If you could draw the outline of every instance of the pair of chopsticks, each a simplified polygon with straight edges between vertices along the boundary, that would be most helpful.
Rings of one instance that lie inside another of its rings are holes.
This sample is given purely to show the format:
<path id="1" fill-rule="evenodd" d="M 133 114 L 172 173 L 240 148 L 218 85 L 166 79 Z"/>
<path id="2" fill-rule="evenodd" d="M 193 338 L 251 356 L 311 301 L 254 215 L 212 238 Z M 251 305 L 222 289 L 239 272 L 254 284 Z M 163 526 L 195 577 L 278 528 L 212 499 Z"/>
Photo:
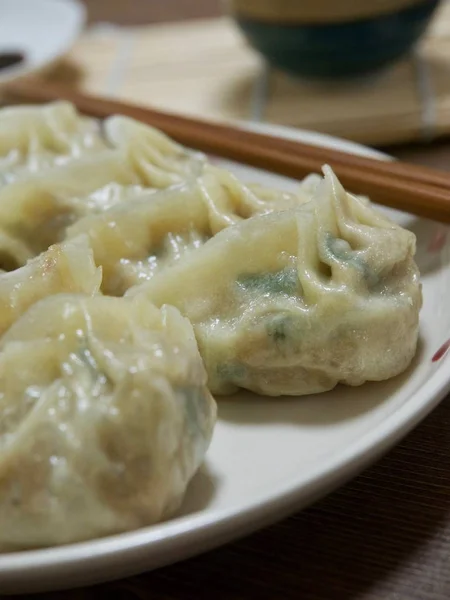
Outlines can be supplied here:
<path id="1" fill-rule="evenodd" d="M 158 128 L 180 143 L 195 149 L 297 179 L 301 178 L 312 172 L 320 173 L 322 165 L 326 163 L 332 167 L 344 186 L 353 193 L 368 195 L 372 200 L 384 205 L 450 224 L 450 175 L 434 169 L 401 162 L 385 162 L 348 153 L 248 131 L 232 126 L 158 111 L 150 108 L 84 94 L 69 88 L 52 85 L 41 81 L 23 80 L 7 85 L 6 90 L 7 96 L 16 101 L 37 103 L 64 100 L 72 102 L 81 113 L 99 118 L 104 118 L 113 114 L 122 114 Z"/>

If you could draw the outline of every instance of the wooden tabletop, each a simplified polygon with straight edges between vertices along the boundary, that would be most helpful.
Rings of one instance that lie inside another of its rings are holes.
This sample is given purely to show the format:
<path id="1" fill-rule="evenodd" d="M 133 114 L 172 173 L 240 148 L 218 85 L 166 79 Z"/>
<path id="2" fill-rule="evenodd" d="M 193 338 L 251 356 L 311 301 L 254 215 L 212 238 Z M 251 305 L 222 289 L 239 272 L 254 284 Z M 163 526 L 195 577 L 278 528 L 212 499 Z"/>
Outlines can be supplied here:
<path id="1" fill-rule="evenodd" d="M 350 483 L 313 506 L 265 530 L 191 560 L 122 581 L 71 592 L 36 596 L 44 600 L 63 598 L 107 599 L 184 600 L 220 599 L 337 600 L 448 600 L 450 596 L 450 403 L 448 397 L 420 426 L 383 459 Z M 220 12 L 220 0 L 86 0 L 91 21 L 110 21 L 129 24 L 216 15 Z M 389 152 L 401 158 L 450 170 L 450 140 L 433 144 L 387 148 Z"/>

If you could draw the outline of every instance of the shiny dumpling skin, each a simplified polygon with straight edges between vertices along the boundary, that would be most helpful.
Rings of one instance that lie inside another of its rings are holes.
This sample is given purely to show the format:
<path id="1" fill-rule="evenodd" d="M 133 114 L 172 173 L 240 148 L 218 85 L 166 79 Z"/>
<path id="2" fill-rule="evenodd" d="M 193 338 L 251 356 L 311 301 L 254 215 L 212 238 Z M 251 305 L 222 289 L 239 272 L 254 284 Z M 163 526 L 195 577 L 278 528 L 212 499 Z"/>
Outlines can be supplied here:
<path id="1" fill-rule="evenodd" d="M 239 220 L 240 211 L 255 214 L 268 210 L 281 209 L 290 203 L 308 201 L 305 185 L 300 186 L 297 194 L 289 194 L 254 186 L 244 187 L 231 175 L 207 164 L 204 156 L 184 148 L 157 130 L 126 117 L 116 116 L 106 119 L 101 128 L 93 121 L 79 116 L 70 103 L 56 103 L 42 107 L 22 107 L 0 111 L 0 132 L 4 128 L 3 150 L 8 153 L 0 161 L 0 230 L 23 245 L 29 255 L 37 255 L 49 246 L 62 240 L 68 227 L 83 217 L 95 214 L 172 185 L 201 180 L 203 187 L 203 195 L 208 207 L 216 231 Z M 0 268 L 5 269 L 0 256 Z"/>
<path id="2" fill-rule="evenodd" d="M 16 323 L 0 341 L 0 551 L 6 551 L 74 542 L 146 526 L 171 516 L 181 503 L 188 483 L 200 465 L 210 442 L 216 418 L 216 405 L 206 386 L 206 376 L 191 326 L 173 307 L 157 309 L 146 300 L 68 295 L 57 295 L 37 303 Z"/>
<path id="3" fill-rule="evenodd" d="M 134 200 L 115 206 L 101 213 L 87 216 L 77 222 L 67 230 L 67 238 L 83 234 L 88 234 L 96 262 L 103 267 L 102 292 L 113 295 L 122 295 L 130 287 L 151 278 L 162 269 L 182 259 L 224 228 L 235 225 L 255 215 L 268 213 L 303 204 L 310 197 L 300 194 L 291 194 L 260 188 L 253 191 L 225 170 L 210 167 L 206 170 L 200 178 L 147 195 L 143 194 Z"/>
<path id="4" fill-rule="evenodd" d="M 102 213 L 85 217 L 67 229 L 67 240 L 80 235 L 86 235 L 93 250 L 96 263 L 103 269 L 102 293 L 117 296 L 123 295 L 128 288 L 141 281 L 147 280 L 158 270 L 168 263 L 175 262 L 184 255 L 204 242 L 208 237 L 208 218 L 200 196 L 195 194 L 195 187 L 185 185 L 175 188 L 161 191 L 149 196 L 144 195 L 123 205 L 115 206 Z"/>
<path id="5" fill-rule="evenodd" d="M 295 193 L 289 193 L 250 183 L 245 186 L 236 178 L 225 170 L 213 166 L 204 154 L 181 145 L 157 129 L 125 116 L 115 115 L 104 120 L 102 129 L 106 140 L 110 146 L 123 152 L 130 166 L 147 185 L 159 189 L 163 189 L 179 183 L 192 180 L 213 173 L 218 184 L 233 195 L 237 195 L 242 203 L 244 194 L 248 196 L 249 203 L 255 207 L 260 202 L 263 206 L 275 202 L 284 205 L 294 202 L 298 204 L 308 201 L 311 193 L 317 183 L 318 175 L 312 174 L 299 184 Z"/>
<path id="6" fill-rule="evenodd" d="M 177 143 L 159 130 L 128 117 L 115 115 L 104 120 L 103 125 L 104 136 L 110 146 L 123 152 L 130 167 L 146 185 L 157 188 L 162 189 L 189 179 L 195 178 L 201 174 L 205 165 L 206 158 L 202 153 L 191 150 Z"/>
<path id="7" fill-rule="evenodd" d="M 81 236 L 74 239 L 51 247 L 39 256 L 31 260 L 24 266 L 16 270 L 0 274 L 0 335 L 4 333 L 16 319 L 20 317 L 30 306 L 39 300 L 51 295 L 63 292 L 94 294 L 98 293 L 101 281 L 101 269 L 96 267 L 86 236 Z"/>
<path id="8" fill-rule="evenodd" d="M 117 202 L 126 201 L 123 190 L 131 189 L 130 197 L 136 197 L 135 189 L 139 189 L 139 180 L 123 161 L 123 157 L 119 152 L 105 151 L 90 157 L 84 157 L 61 166 L 53 167 L 28 175 L 0 188 L 0 227 L 10 235 L 25 242 L 31 253 L 35 255 L 63 239 L 66 228 L 84 215 L 103 210 Z"/>
<path id="9" fill-rule="evenodd" d="M 93 119 L 80 116 L 71 103 L 59 101 L 47 105 L 39 106 L 26 106 L 8 107 L 0 110 L 0 184 L 10 182 L 26 172 L 35 172 L 40 169 L 59 164 L 63 164 L 82 155 L 96 152 L 107 147 L 102 137 L 99 124 Z"/>
<path id="10" fill-rule="evenodd" d="M 214 394 L 229 394 L 242 387 L 266 395 L 300 395 L 330 390 L 339 382 L 356 386 L 368 380 L 378 381 L 393 377 L 407 368 L 415 353 L 418 336 L 419 312 L 422 301 L 418 270 L 413 258 L 415 250 L 415 236 L 379 214 L 365 201 L 347 194 L 329 169 L 326 178 L 318 188 L 316 198 L 298 209 L 254 218 L 223 231 L 180 263 L 155 276 L 152 280 L 129 291 L 130 296 L 142 294 L 157 305 L 172 304 L 191 320 L 208 374 L 208 385 Z"/>
<path id="11" fill-rule="evenodd" d="M 204 155 L 181 146 L 156 129 L 124 116 L 113 116 L 104 120 L 102 124 L 97 120 L 81 116 L 70 102 L 59 101 L 45 105 L 9 107 L 0 110 L 0 184 L 10 182 L 29 172 L 35 172 L 43 168 L 66 164 L 85 155 L 92 156 L 107 149 L 121 152 L 123 162 L 127 162 L 130 169 L 139 176 L 143 183 L 159 188 L 163 188 L 201 173 L 205 160 Z"/>
<path id="12" fill-rule="evenodd" d="M 129 119 L 114 117 L 107 120 L 102 129 L 94 120 L 81 117 L 70 103 L 61 102 L 39 107 L 17 107 L 0 111 L 0 229 L 25 243 L 30 253 L 35 255 L 61 240 L 67 227 L 85 215 L 97 213 L 114 205 L 137 197 L 145 190 L 150 194 L 153 188 L 164 187 L 201 171 L 204 162 L 197 157 L 192 159 L 194 167 L 188 168 L 190 153 L 159 132 Z"/>

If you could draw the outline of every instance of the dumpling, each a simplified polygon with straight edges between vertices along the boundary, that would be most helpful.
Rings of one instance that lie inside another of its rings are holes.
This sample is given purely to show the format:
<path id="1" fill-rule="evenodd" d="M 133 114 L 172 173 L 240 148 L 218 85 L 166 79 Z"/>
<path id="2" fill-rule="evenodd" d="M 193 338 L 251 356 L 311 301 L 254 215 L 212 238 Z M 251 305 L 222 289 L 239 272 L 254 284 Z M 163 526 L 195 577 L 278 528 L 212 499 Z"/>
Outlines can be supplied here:
<path id="1" fill-rule="evenodd" d="M 93 119 L 80 116 L 72 104 L 65 102 L 56 102 L 43 106 L 23 106 L 3 108 L 0 112 L 0 185 L 11 182 L 24 173 L 31 172 L 57 164 L 64 164 L 70 160 L 85 154 L 93 153 L 107 147 L 101 136 L 100 125 Z"/>
<path id="2" fill-rule="evenodd" d="M 33 304 L 39 300 L 53 294 L 64 292 L 94 294 L 98 293 L 101 281 L 101 269 L 96 267 L 91 249 L 86 236 L 79 237 L 51 247 L 39 256 L 31 260 L 24 266 L 19 269 L 0 275 L 0 335 L 4 333 L 16 319 L 20 316 Z"/>
<path id="3" fill-rule="evenodd" d="M 204 155 L 181 146 L 156 129 L 125 116 L 111 116 L 102 122 L 80 115 L 71 103 L 60 101 L 44 105 L 9 107 L 0 110 L 0 184 L 14 181 L 19 175 L 58 165 L 62 165 L 74 159 L 108 149 L 120 151 L 123 158 L 147 185 L 162 188 L 200 174 L 205 162 Z"/>
<path id="4" fill-rule="evenodd" d="M 0 341 L 0 551 L 6 551 L 78 541 L 141 527 L 169 517 L 178 509 L 190 480 L 203 460 L 211 438 L 216 418 L 216 405 L 206 386 L 206 374 L 199 355 L 191 325 L 172 307 L 157 309 L 143 298 L 133 299 L 57 295 L 35 304 Z"/>
<path id="5" fill-rule="evenodd" d="M 129 291 L 130 296 L 143 294 L 158 306 L 167 303 L 177 307 L 193 323 L 200 351 L 208 373 L 208 385 L 214 394 L 227 394 L 243 388 L 267 395 L 301 395 L 331 390 L 338 382 L 356 386 L 368 380 L 378 381 L 393 377 L 407 368 L 415 353 L 418 336 L 419 312 L 422 301 L 418 270 L 413 258 L 415 251 L 415 236 L 377 213 L 367 202 L 346 193 L 328 167 L 325 178 L 316 191 L 316 198 L 298 209 L 256 217 L 223 231 L 181 262 L 157 274 L 152 280 Z"/>
<path id="6" fill-rule="evenodd" d="M 206 159 L 202 153 L 194 151 L 178 144 L 159 130 L 128 117 L 116 115 L 106 119 L 103 123 L 103 129 L 105 137 L 110 146 L 123 152 L 130 167 L 146 185 L 161 189 L 198 176 L 202 173 Z"/>
<path id="7" fill-rule="evenodd" d="M 207 239 L 208 225 L 208 218 L 199 194 L 195 194 L 196 186 L 185 185 L 138 198 L 125 204 L 116 206 L 100 214 L 88 216 L 80 220 L 67 230 L 67 239 L 81 235 L 87 235 L 97 264 L 102 266 L 103 271 L 102 288 L 103 293 L 117 296 L 122 295 L 130 286 L 147 279 L 164 264 L 177 260 L 192 249 L 199 246 Z"/>
<path id="8" fill-rule="evenodd" d="M 26 246 L 28 254 L 35 255 L 63 239 L 66 228 L 84 216 L 100 212 L 118 204 L 149 194 L 154 190 L 200 173 L 204 163 L 203 156 L 184 149 L 158 131 L 123 117 L 112 117 L 104 122 L 102 129 L 94 120 L 81 117 L 70 103 L 61 102 L 42 107 L 22 107 L 0 110 L 0 229 Z"/>
<path id="9" fill-rule="evenodd" d="M 123 188 L 131 188 L 133 198 L 137 195 L 136 188 L 139 192 L 139 179 L 126 165 L 121 154 L 117 152 L 105 151 L 89 157 L 84 157 L 64 165 L 48 168 L 19 179 L 0 188 L 0 227 L 10 235 L 25 242 L 32 253 L 37 254 L 63 239 L 66 228 L 84 215 L 103 210 L 116 202 L 123 201 Z"/>
<path id="10" fill-rule="evenodd" d="M 216 231 L 237 221 L 240 217 L 285 208 L 287 204 L 303 202 L 309 199 L 306 185 L 301 185 L 297 194 L 289 194 L 266 189 L 256 185 L 245 187 L 231 175 L 208 164 L 204 155 L 184 148 L 159 131 L 127 117 L 115 116 L 106 119 L 100 126 L 95 120 L 80 116 L 70 103 L 58 102 L 47 106 L 8 108 L 0 111 L 0 231 L 24 247 L 26 256 L 34 256 L 62 240 L 68 227 L 84 217 L 97 214 L 112 207 L 151 195 L 155 190 L 183 184 L 201 186 L 200 193 L 213 220 L 222 221 L 216 227 Z M 145 253 L 139 260 L 149 258 Z"/>
<path id="11" fill-rule="evenodd" d="M 59 102 L 42 107 L 28 107 L 8 108 L 0 111 L 0 229 L 25 244 L 29 252 L 35 255 L 63 239 L 66 228 L 83 216 L 104 210 L 115 204 L 139 197 L 145 189 L 147 195 L 154 189 L 177 182 L 201 172 L 204 162 L 200 156 L 182 148 L 158 131 L 122 117 L 111 117 L 101 127 L 96 121 L 80 116 L 70 103 Z"/>
<path id="12" fill-rule="evenodd" d="M 208 173 L 214 174 L 217 184 L 237 196 L 247 195 L 250 203 L 254 205 L 256 198 L 266 203 L 276 202 L 280 203 L 291 202 L 294 196 L 296 203 L 309 201 L 312 190 L 317 186 L 319 175 L 311 174 L 301 182 L 294 194 L 285 193 L 257 184 L 249 183 L 244 187 L 239 180 L 225 170 L 212 166 L 205 155 L 179 144 L 159 130 L 128 117 L 116 115 L 106 119 L 103 123 L 104 138 L 112 148 L 122 151 L 132 169 L 148 187 L 163 189 L 184 182 L 190 182 Z"/>
<path id="13" fill-rule="evenodd" d="M 291 194 L 261 188 L 254 191 L 241 183 L 229 173 L 221 169 L 209 168 L 202 176 L 190 182 L 171 187 L 148 196 L 144 194 L 132 201 L 112 207 L 104 212 L 81 219 L 67 230 L 68 238 L 84 234 L 88 235 L 93 249 L 96 263 L 103 267 L 103 292 L 112 295 L 121 295 L 131 286 L 151 278 L 157 272 L 178 261 L 203 244 L 221 230 L 253 216 L 298 206 L 308 201 L 310 197 L 301 193 Z"/>

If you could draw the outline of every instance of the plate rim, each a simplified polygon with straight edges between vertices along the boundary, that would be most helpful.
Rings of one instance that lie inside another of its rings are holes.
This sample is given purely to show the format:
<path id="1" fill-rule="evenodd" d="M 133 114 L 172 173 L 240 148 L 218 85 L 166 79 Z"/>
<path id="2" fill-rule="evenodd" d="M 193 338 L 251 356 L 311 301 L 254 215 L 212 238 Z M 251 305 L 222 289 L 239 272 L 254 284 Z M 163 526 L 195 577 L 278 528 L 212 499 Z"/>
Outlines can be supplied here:
<path id="1" fill-rule="evenodd" d="M 434 409 L 450 390 L 450 374 L 446 374 L 450 360 L 450 353 L 441 359 L 439 366 L 426 382 L 428 392 L 424 397 L 421 385 L 396 411 L 369 430 L 343 450 L 328 458 L 313 475 L 291 479 L 270 493 L 261 493 L 247 502 L 216 510 L 210 514 L 198 512 L 132 531 L 62 546 L 0 554 L 0 589 L 7 585 L 27 591 L 61 589 L 67 584 L 58 583 L 67 577 L 72 587 L 120 578 L 174 563 L 222 545 L 287 516 L 294 510 L 300 510 L 345 482 L 378 458 L 400 440 Z M 267 124 L 243 123 L 243 127 L 270 133 L 288 132 L 294 139 L 345 149 L 360 155 L 389 161 L 392 157 L 361 144 L 311 131 Z M 110 575 L 99 574 L 91 577 L 86 573 L 101 569 L 105 572 L 109 566 L 115 571 Z M 30 582 L 15 587 L 19 577 Z M 53 584 L 43 583 L 48 577 L 59 582 Z"/>

